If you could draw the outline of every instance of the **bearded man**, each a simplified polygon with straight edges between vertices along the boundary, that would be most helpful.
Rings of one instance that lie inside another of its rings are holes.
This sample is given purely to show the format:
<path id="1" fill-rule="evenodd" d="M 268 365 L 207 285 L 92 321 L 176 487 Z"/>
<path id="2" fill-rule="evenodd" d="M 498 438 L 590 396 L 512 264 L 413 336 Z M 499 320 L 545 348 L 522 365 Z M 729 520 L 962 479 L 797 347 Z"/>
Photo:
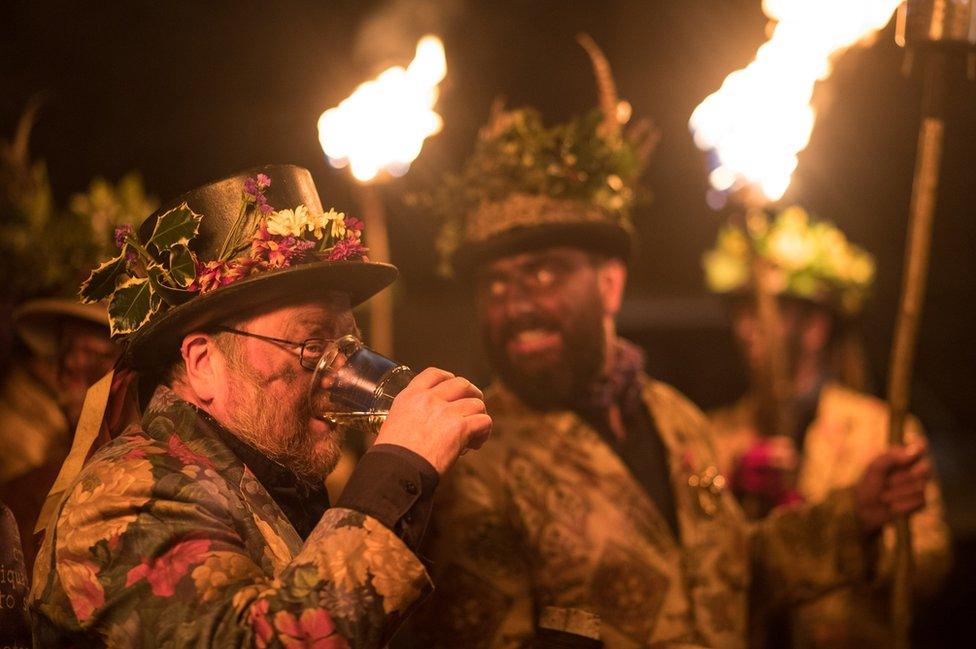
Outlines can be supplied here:
<path id="1" fill-rule="evenodd" d="M 606 62 L 586 39 L 601 79 L 603 110 L 556 127 L 545 127 L 535 111 L 496 112 L 460 177 L 442 185 L 461 189 L 457 202 L 442 194 L 450 221 L 443 243 L 456 274 L 472 280 L 482 337 L 497 378 L 485 397 L 494 422 L 493 443 L 475 456 L 464 458 L 439 493 L 429 553 L 434 568 L 435 594 L 415 621 L 416 647 L 514 647 L 543 642 L 624 648 L 685 645 L 745 647 L 750 584 L 761 580 L 771 588 L 770 597 L 796 600 L 869 576 L 874 535 L 890 517 L 883 503 L 893 480 L 923 484 L 929 467 L 919 448 L 880 455 L 856 487 L 841 491 L 819 506 L 782 512 L 754 527 L 747 525 L 718 468 L 704 414 L 674 389 L 645 375 L 641 350 L 616 335 L 614 323 L 624 292 L 632 229 L 626 216 L 641 163 L 640 146 L 624 132 L 619 118 L 628 115 L 611 91 Z M 889 503 L 895 511 L 910 512 L 920 507 L 924 497 L 920 485 Z"/>
<path id="2" fill-rule="evenodd" d="M 430 586 L 427 574 L 414 552 L 423 535 L 436 483 L 463 450 L 480 446 L 491 428 L 479 390 L 464 379 L 431 367 L 417 375 L 395 399 L 373 447 L 363 458 L 335 507 L 330 507 L 323 482 L 338 458 L 343 430 L 328 420 L 322 395 L 312 388 L 313 371 L 334 340 L 357 332 L 351 308 L 394 281 L 396 268 L 366 260 L 361 223 L 332 210 L 324 212 L 307 170 L 275 165 L 197 188 L 155 213 L 136 231 L 119 232 L 120 255 L 97 268 L 81 290 L 84 300 L 109 299 L 112 330 L 125 341 L 124 366 L 95 386 L 87 401 L 107 403 L 104 427 L 99 412 L 81 421 L 74 448 L 54 489 L 48 531 L 36 565 L 30 597 L 38 646 L 382 646 Z M 115 431 L 118 412 L 125 412 L 133 370 L 143 391 L 155 388 L 142 420 L 106 443 L 77 471 L 93 440 Z"/>
<path id="3" fill-rule="evenodd" d="M 864 391 L 866 369 L 856 324 L 875 274 L 872 257 L 831 224 L 811 217 L 802 207 L 792 205 L 771 218 L 754 213 L 746 229 L 731 223 L 720 231 L 716 245 L 702 260 L 709 288 L 728 299 L 733 334 L 750 378 L 749 391 L 734 403 L 711 412 L 720 470 L 730 477 L 732 490 L 751 518 L 765 517 L 776 506 L 822 501 L 836 491 L 855 484 L 873 458 L 888 445 L 888 405 Z M 887 647 L 893 644 L 887 610 L 895 541 L 892 529 L 882 538 L 879 571 L 870 588 L 843 588 L 791 610 L 757 611 L 754 644 L 775 647 Z M 929 482 L 926 507 L 911 518 L 914 594 L 920 601 L 937 593 L 951 566 L 951 541 L 937 480 Z M 780 405 L 770 396 L 765 377 L 772 346 L 753 299 L 750 255 L 759 255 L 776 276 L 779 350 L 783 361 L 789 397 Z M 906 428 L 908 440 L 924 444 L 924 432 L 918 420 L 910 416 Z M 770 431 L 763 423 L 778 404 L 786 429 Z"/>

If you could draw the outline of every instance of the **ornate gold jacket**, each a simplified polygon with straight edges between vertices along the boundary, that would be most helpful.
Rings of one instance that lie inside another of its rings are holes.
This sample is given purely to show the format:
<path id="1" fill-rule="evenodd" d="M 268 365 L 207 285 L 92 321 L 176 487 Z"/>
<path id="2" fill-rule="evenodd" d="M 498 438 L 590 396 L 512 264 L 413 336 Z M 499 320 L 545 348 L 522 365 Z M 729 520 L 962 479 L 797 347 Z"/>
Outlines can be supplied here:
<path id="1" fill-rule="evenodd" d="M 811 503 L 825 502 L 835 492 L 855 484 L 871 460 L 887 447 L 888 409 L 882 400 L 829 383 L 822 390 L 816 415 L 804 438 L 797 484 L 799 492 Z M 791 618 L 796 647 L 890 647 L 887 605 L 888 600 L 887 579 L 890 575 L 894 536 L 893 529 L 886 529 L 875 578 L 867 588 L 845 588 L 795 608 Z M 934 481 L 928 487 L 926 508 L 912 517 L 911 524 L 915 571 L 915 587 L 919 595 L 931 594 L 940 586 L 951 565 L 950 537 L 938 483 Z M 747 396 L 731 406 L 711 413 L 721 470 L 728 473 L 757 438 L 758 433 L 753 422 L 754 405 Z M 921 439 L 925 433 L 916 419 L 910 417 L 906 424 L 907 439 Z"/>
<path id="2" fill-rule="evenodd" d="M 245 465 L 230 451 L 193 407 L 165 389 L 158 390 L 142 423 L 99 450 L 68 489 L 55 514 L 37 560 L 30 597 L 36 646 L 181 647 L 382 647 L 411 608 L 431 586 L 421 562 L 394 533 L 373 518 L 350 509 L 330 508 L 304 543 L 276 503 Z"/>
<path id="3" fill-rule="evenodd" d="M 775 586 L 774 598 L 806 598 L 863 575 L 867 562 L 853 513 L 853 494 L 842 490 L 817 507 L 783 513 L 755 525 L 748 524 L 717 471 L 714 450 L 704 414 L 670 387 L 642 376 L 643 398 L 666 445 L 680 534 L 677 539 L 647 494 L 599 434 L 571 412 L 544 413 L 532 410 L 499 385 L 489 389 L 487 404 L 494 421 L 492 440 L 477 453 L 465 457 L 439 489 L 429 550 L 436 591 L 413 624 L 415 646 L 510 647 L 523 646 L 534 633 L 542 609 L 551 606 L 595 612 L 601 619 L 600 634 L 607 648 L 626 648 L 689 644 L 736 648 L 746 646 L 747 595 L 752 579 L 764 579 Z"/>

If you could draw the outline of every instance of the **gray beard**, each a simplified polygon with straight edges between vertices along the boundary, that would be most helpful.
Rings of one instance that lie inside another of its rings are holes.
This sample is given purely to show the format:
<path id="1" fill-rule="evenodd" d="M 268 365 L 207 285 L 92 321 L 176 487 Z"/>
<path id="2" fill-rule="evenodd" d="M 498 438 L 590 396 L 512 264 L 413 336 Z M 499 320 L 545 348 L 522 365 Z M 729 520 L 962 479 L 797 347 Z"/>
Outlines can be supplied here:
<path id="1" fill-rule="evenodd" d="M 330 432 L 327 446 L 321 450 L 316 449 L 316 442 L 309 429 L 308 423 L 311 417 L 311 405 L 304 399 L 294 411 L 283 411 L 277 402 L 268 398 L 267 394 L 247 372 L 241 372 L 240 381 L 233 386 L 228 427 L 238 437 L 279 464 L 293 472 L 297 477 L 310 484 L 319 484 L 335 467 L 341 455 L 342 432 L 338 429 Z"/>

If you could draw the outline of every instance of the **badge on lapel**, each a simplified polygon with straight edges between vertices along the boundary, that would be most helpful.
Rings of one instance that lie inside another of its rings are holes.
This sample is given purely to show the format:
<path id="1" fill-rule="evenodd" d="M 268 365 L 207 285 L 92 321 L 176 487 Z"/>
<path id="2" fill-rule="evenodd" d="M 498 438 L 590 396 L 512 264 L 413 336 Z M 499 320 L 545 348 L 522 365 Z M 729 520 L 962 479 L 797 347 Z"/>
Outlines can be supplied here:
<path id="1" fill-rule="evenodd" d="M 711 518 L 715 516 L 719 508 L 721 495 L 727 484 L 726 479 L 715 466 L 710 466 L 698 473 L 691 473 L 688 478 L 688 483 L 696 497 L 699 508 L 706 517 Z"/>

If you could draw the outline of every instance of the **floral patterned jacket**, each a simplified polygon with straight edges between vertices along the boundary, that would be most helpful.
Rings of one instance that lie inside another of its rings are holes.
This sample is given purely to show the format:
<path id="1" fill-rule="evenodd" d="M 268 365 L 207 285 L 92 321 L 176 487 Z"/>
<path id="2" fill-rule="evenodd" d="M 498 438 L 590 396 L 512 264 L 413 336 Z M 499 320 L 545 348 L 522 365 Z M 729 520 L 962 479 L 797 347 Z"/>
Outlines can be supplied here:
<path id="1" fill-rule="evenodd" d="M 253 475 L 225 445 L 193 407 L 162 387 L 154 397 L 142 424 L 98 450 L 66 493 L 50 525 L 36 564 L 30 597 L 36 646 L 181 647 L 382 647 L 416 602 L 431 588 L 421 562 L 394 533 L 373 518 L 349 509 L 330 508 L 304 543 L 273 500 Z"/>
<path id="2" fill-rule="evenodd" d="M 809 502 L 822 502 L 834 492 L 854 484 L 874 457 L 887 447 L 888 411 L 886 403 L 876 398 L 828 382 L 821 391 L 816 415 L 804 437 L 797 486 L 800 493 Z M 891 573 L 895 531 L 886 529 L 875 578 L 867 588 L 838 590 L 794 609 L 791 621 L 795 647 L 856 647 L 860 649 L 888 647 L 892 645 L 887 609 L 888 593 L 886 586 Z M 933 481 L 928 488 L 926 507 L 911 518 L 912 546 L 915 564 L 914 578 L 916 593 L 922 596 L 933 594 L 942 584 L 951 566 L 951 542 L 938 482 Z M 753 402 L 747 396 L 732 405 L 711 413 L 721 470 L 729 471 L 757 439 Z M 917 419 L 907 419 L 906 432 L 909 440 L 924 438 L 924 432 Z"/>
<path id="3" fill-rule="evenodd" d="M 437 591 L 409 625 L 419 647 L 521 647 L 531 642 L 543 610 L 550 607 L 589 611 L 600 617 L 600 636 L 607 648 L 701 645 L 734 649 L 746 645 L 748 592 L 754 579 L 775 585 L 770 597 L 792 599 L 810 597 L 852 579 L 865 579 L 866 547 L 856 529 L 851 492 L 840 492 L 818 507 L 788 512 L 754 525 L 748 523 L 718 473 L 708 424 L 701 411 L 670 387 L 643 377 L 643 397 L 666 447 L 680 535 L 677 539 L 659 511 L 623 462 L 597 432 L 570 411 L 543 413 L 529 408 L 501 386 L 490 388 L 487 404 L 493 419 L 493 440 L 477 453 L 463 458 L 438 490 L 428 549 Z"/>

